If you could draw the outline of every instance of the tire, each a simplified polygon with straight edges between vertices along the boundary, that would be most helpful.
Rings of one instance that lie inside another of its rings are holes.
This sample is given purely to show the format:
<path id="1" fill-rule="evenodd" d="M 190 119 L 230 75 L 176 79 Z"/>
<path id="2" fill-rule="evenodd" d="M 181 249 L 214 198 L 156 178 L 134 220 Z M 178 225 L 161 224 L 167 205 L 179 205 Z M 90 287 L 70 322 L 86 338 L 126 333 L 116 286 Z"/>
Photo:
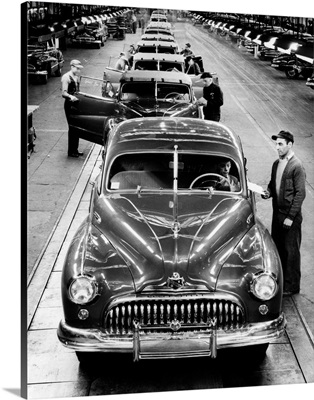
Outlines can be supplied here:
<path id="1" fill-rule="evenodd" d="M 84 365 L 85 366 L 94 365 L 99 362 L 101 357 L 101 353 L 87 352 L 82 352 L 76 351 L 76 355 L 80 364 Z"/>
<path id="2" fill-rule="evenodd" d="M 290 69 L 285 70 L 286 77 L 289 79 L 297 79 L 299 76 L 299 72 L 294 68 Z"/>
<path id="3" fill-rule="evenodd" d="M 121 354 L 110 353 L 98 352 L 84 352 L 76 351 L 77 358 L 80 363 L 81 367 L 88 369 L 89 371 L 93 370 L 97 371 L 105 365 L 109 365 L 119 367 L 119 363 L 123 362 L 123 363 L 127 362 L 132 363 L 132 359 L 129 355 Z"/>
<path id="4" fill-rule="evenodd" d="M 265 343 L 256 345 L 248 346 L 245 349 L 246 356 L 250 359 L 250 361 L 254 363 L 255 362 L 259 363 L 260 362 L 265 358 L 267 350 L 269 346 L 269 343 Z"/>
<path id="5" fill-rule="evenodd" d="M 48 75 L 44 75 L 43 79 L 42 77 L 42 82 L 43 84 L 47 84 L 48 80 Z"/>

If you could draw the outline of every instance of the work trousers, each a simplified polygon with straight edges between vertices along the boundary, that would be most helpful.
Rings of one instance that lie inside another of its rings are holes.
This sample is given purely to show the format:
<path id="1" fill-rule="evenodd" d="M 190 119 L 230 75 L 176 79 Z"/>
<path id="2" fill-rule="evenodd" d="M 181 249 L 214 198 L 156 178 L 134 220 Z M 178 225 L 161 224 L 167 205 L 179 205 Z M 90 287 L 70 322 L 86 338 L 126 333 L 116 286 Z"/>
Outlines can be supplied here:
<path id="1" fill-rule="evenodd" d="M 78 151 L 79 141 L 79 137 L 73 132 L 73 128 L 70 126 L 69 119 L 71 104 L 71 102 L 65 99 L 64 108 L 68 124 L 68 154 L 71 154 L 79 152 Z"/>
<path id="2" fill-rule="evenodd" d="M 277 247 L 280 257 L 283 269 L 284 285 L 284 291 L 289 292 L 297 292 L 300 290 L 301 270 L 301 257 L 300 253 L 301 239 L 301 231 L 302 215 L 298 214 L 295 218 L 291 227 L 287 229 L 283 227 L 283 222 L 287 216 L 279 212 L 273 212 L 272 229 L 272 237 Z"/>
<path id="3" fill-rule="evenodd" d="M 216 114 L 206 115 L 204 113 L 204 118 L 205 120 L 209 120 L 219 122 L 220 120 L 220 114 Z"/>

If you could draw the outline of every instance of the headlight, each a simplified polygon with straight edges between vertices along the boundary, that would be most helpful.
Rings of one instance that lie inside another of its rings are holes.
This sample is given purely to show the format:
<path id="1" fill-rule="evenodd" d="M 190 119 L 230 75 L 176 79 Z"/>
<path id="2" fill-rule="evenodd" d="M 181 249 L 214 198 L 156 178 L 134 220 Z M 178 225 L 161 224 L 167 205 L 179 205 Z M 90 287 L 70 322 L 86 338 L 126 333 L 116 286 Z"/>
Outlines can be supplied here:
<path id="1" fill-rule="evenodd" d="M 84 276 L 74 279 L 69 288 L 69 294 L 70 298 L 74 303 L 79 304 L 85 304 L 91 301 L 96 296 L 97 292 L 96 284 L 95 283 L 91 278 Z"/>
<path id="2" fill-rule="evenodd" d="M 251 292 L 258 298 L 262 300 L 268 300 L 272 298 L 275 294 L 277 290 L 277 283 L 273 275 L 266 273 L 263 272 L 258 275 L 255 275 L 251 283 Z"/>

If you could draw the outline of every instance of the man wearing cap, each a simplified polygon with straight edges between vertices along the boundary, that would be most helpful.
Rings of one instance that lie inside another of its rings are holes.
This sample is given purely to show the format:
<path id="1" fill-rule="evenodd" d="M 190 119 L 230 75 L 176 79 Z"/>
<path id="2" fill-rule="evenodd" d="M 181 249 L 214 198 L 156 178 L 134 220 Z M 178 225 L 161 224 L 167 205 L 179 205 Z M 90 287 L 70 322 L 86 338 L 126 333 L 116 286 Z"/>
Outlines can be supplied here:
<path id="1" fill-rule="evenodd" d="M 125 71 L 129 69 L 129 63 L 128 59 L 123 51 L 121 54 L 120 52 L 120 56 L 115 66 L 115 69 L 123 71 Z"/>
<path id="2" fill-rule="evenodd" d="M 192 50 L 191 49 L 191 44 L 186 42 L 185 47 L 180 53 L 181 54 L 185 57 L 190 56 L 194 56 L 194 54 Z"/>
<path id="3" fill-rule="evenodd" d="M 219 122 L 221 115 L 220 108 L 223 104 L 223 93 L 219 86 L 213 83 L 213 79 L 212 75 L 208 72 L 204 72 L 200 77 L 204 84 L 203 95 L 204 96 L 197 101 L 197 105 L 203 105 L 204 119 Z"/>
<path id="4" fill-rule="evenodd" d="M 79 100 L 73 95 L 79 91 L 79 78 L 80 72 L 83 67 L 79 60 L 72 60 L 70 64 L 71 70 L 62 76 L 61 80 L 62 86 L 62 97 L 65 98 L 64 108 L 67 120 L 69 126 L 68 133 L 68 156 L 76 158 L 84 154 L 78 151 L 79 139 L 77 135 L 72 131 L 69 121 L 69 117 L 72 103 Z"/>
<path id="5" fill-rule="evenodd" d="M 267 189 L 261 197 L 265 199 L 272 197 L 273 208 L 272 229 L 272 236 L 278 250 L 282 264 L 284 280 L 284 295 L 288 296 L 300 292 L 301 268 L 301 258 L 300 254 L 302 214 L 301 209 L 305 196 L 305 182 L 306 176 L 304 168 L 300 160 L 294 154 L 292 149 L 294 142 L 294 137 L 290 132 L 282 130 L 277 135 L 273 135 L 272 139 L 276 141 L 276 147 L 279 157 L 274 163 L 272 167 L 271 178 Z"/>

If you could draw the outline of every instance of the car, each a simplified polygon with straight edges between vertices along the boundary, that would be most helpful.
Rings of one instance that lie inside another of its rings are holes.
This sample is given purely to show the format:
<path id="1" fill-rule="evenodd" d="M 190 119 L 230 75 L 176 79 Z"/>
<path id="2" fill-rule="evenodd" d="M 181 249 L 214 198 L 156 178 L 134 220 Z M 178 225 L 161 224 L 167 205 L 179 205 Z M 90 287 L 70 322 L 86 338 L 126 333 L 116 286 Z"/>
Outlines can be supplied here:
<path id="1" fill-rule="evenodd" d="M 104 44 L 106 41 L 109 35 L 108 34 L 108 29 L 106 25 L 100 22 L 96 21 L 92 23 L 91 22 L 88 26 L 87 24 L 85 28 L 86 33 L 87 33 L 92 36 L 97 40 L 100 40 L 101 42 L 101 46 L 104 46 Z"/>
<path id="2" fill-rule="evenodd" d="M 288 79 L 298 79 L 300 75 L 304 77 L 306 79 L 311 77 L 314 71 L 313 63 L 308 62 L 297 57 L 296 58 L 289 61 L 288 61 L 285 69 L 285 73 Z"/>
<path id="3" fill-rule="evenodd" d="M 141 41 L 165 41 L 176 42 L 173 36 L 169 35 L 157 34 L 143 34 L 141 37 Z"/>
<path id="4" fill-rule="evenodd" d="M 188 75 L 178 72 L 148 71 L 137 70 L 124 72 L 117 81 L 116 70 L 106 71 L 103 79 L 90 78 L 82 76 L 80 83 L 80 91 L 75 94 L 78 101 L 73 102 L 69 119 L 69 124 L 77 136 L 86 140 L 92 138 L 95 143 L 102 144 L 106 142 L 107 134 L 112 126 L 125 120 L 140 117 L 153 117 L 162 116 L 173 117 L 177 116 L 199 118 L 203 118 L 202 108 L 196 104 L 197 99 L 192 86 L 192 81 Z"/>
<path id="5" fill-rule="evenodd" d="M 271 60 L 279 55 L 281 53 L 277 50 L 272 48 L 269 48 L 263 45 L 260 45 L 258 50 L 257 53 L 257 54 L 261 61 L 267 60 Z"/>
<path id="6" fill-rule="evenodd" d="M 291 54 L 285 53 L 280 53 L 280 54 L 272 59 L 271 63 L 271 67 L 272 67 L 281 71 L 285 71 L 287 67 L 289 61 L 294 60 L 296 60 L 296 55 L 292 53 Z"/>
<path id="7" fill-rule="evenodd" d="M 167 22 L 167 16 L 166 16 L 162 14 L 153 14 L 150 19 L 150 22 Z"/>
<path id="8" fill-rule="evenodd" d="M 185 61 L 183 56 L 179 54 L 145 53 L 136 53 L 133 58 L 133 64 L 132 69 L 137 70 L 147 70 L 164 71 L 168 71 L 185 72 Z"/>
<path id="9" fill-rule="evenodd" d="M 163 41 L 159 40 L 155 41 L 142 41 L 142 40 L 137 43 L 137 47 L 136 51 L 140 53 L 163 53 L 174 54 L 178 53 L 178 45 L 176 42 L 168 41 Z"/>
<path id="10" fill-rule="evenodd" d="M 80 362 L 91 363 L 95 353 L 128 353 L 133 356 L 133 360 L 205 356 L 215 358 L 221 349 L 241 346 L 247 349 L 252 358 L 264 356 L 270 342 L 284 334 L 286 320 L 282 308 L 283 280 L 281 262 L 275 245 L 268 231 L 257 216 L 254 196 L 247 178 L 246 163 L 239 136 L 220 123 L 198 119 L 158 117 L 154 118 L 138 118 L 120 123 L 111 130 L 104 149 L 101 171 L 92 189 L 89 214 L 75 233 L 64 261 L 61 284 L 64 318 L 60 321 L 57 332 L 59 340 L 67 349 L 74 349 Z M 237 186 L 231 189 L 225 178 L 217 172 L 217 165 L 227 160 L 231 165 L 231 174 L 237 178 Z"/>
<path id="11" fill-rule="evenodd" d="M 168 36 L 170 36 L 174 37 L 174 35 L 172 31 L 168 29 L 155 27 L 147 27 L 144 33 L 147 34 L 159 35 L 160 34 Z"/>
<path id="12" fill-rule="evenodd" d="M 37 46 L 29 45 L 28 47 L 27 64 L 28 78 L 30 82 L 35 83 L 42 83 L 46 84 L 48 80 L 48 77 L 55 76 L 60 77 L 62 72 L 62 68 L 64 64 L 64 58 L 62 53 L 59 49 L 52 47 Z"/>
<path id="13" fill-rule="evenodd" d="M 167 30 L 171 32 L 171 28 L 172 29 L 171 23 L 167 22 L 149 22 L 147 26 L 147 29 L 151 29 L 149 28 L 156 29 L 163 29 Z"/>

